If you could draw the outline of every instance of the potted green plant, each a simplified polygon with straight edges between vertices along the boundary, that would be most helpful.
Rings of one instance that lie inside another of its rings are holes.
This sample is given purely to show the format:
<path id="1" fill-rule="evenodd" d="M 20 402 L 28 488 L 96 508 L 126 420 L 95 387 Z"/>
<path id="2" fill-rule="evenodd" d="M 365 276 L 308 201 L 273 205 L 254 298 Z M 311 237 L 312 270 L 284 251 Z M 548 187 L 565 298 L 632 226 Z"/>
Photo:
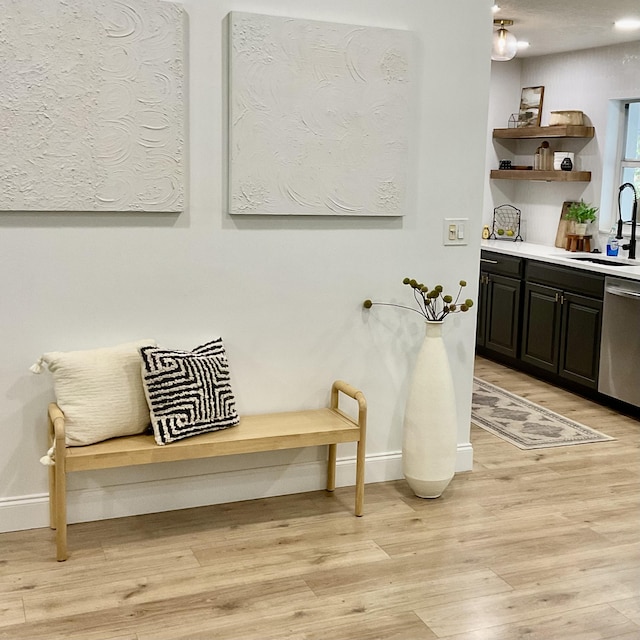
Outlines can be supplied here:
<path id="1" fill-rule="evenodd" d="M 566 219 L 574 222 L 576 235 L 585 236 L 587 223 L 595 221 L 598 208 L 590 205 L 581 200 L 580 202 L 575 202 L 569 206 L 565 217 Z"/>

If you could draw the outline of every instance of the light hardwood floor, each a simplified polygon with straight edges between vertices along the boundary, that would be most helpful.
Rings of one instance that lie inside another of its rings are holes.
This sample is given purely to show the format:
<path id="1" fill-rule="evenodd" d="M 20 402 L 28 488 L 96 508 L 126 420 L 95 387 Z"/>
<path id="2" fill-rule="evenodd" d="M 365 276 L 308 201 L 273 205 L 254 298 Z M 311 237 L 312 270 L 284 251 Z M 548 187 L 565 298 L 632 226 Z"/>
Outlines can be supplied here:
<path id="1" fill-rule="evenodd" d="M 54 562 L 53 533 L 46 529 L 0 535 L 0 637 L 12 640 L 173 640 L 186 639 L 313 640 L 342 639 L 427 640 L 437 638 L 452 640 L 638 640 L 640 636 L 640 422 L 483 359 L 476 360 L 476 375 L 617 438 L 612 442 L 524 452 L 473 426 L 474 472 L 458 474 L 440 500 L 415 499 L 403 481 L 366 485 L 364 518 L 352 516 L 353 488 L 339 489 L 333 496 L 320 492 L 70 526 L 72 557 L 65 563 Z"/>

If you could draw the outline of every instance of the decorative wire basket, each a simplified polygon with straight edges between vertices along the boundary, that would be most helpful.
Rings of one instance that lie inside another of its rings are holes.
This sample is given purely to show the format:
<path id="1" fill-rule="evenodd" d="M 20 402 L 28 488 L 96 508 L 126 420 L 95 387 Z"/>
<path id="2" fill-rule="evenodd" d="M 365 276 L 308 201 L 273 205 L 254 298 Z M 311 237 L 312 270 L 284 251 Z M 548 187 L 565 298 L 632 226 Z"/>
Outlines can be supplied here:
<path id="1" fill-rule="evenodd" d="M 532 113 L 523 112 L 521 113 L 512 113 L 508 121 L 508 128 L 520 128 L 528 126 L 530 119 Z"/>
<path id="2" fill-rule="evenodd" d="M 492 231 L 489 237 L 491 239 L 518 241 L 523 241 L 520 231 L 521 211 L 513 206 L 505 204 L 495 208 L 493 215 Z"/>

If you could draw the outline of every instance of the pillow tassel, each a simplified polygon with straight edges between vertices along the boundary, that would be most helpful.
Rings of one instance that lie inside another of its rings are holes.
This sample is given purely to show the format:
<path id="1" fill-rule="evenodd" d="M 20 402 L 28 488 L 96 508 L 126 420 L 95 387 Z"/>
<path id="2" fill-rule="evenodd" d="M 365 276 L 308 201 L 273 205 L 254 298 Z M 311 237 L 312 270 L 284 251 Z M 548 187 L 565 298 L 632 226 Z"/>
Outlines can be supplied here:
<path id="1" fill-rule="evenodd" d="M 42 357 L 28 369 L 35 374 L 39 374 L 42 372 L 45 362 L 43 357 Z"/>
<path id="2" fill-rule="evenodd" d="M 46 466 L 55 466 L 55 456 L 54 458 L 55 450 L 53 446 L 48 450 L 46 455 L 40 458 L 40 463 Z"/>

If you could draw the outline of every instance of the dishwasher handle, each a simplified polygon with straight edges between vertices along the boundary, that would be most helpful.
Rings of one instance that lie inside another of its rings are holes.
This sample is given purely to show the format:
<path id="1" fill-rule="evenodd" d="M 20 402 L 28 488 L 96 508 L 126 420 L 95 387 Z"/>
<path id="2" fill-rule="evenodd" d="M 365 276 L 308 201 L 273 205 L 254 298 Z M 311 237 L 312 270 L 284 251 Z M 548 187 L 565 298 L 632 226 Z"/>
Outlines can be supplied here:
<path id="1" fill-rule="evenodd" d="M 635 290 L 613 284 L 609 284 L 605 286 L 605 293 L 612 295 L 634 299 L 640 299 L 640 289 Z"/>

